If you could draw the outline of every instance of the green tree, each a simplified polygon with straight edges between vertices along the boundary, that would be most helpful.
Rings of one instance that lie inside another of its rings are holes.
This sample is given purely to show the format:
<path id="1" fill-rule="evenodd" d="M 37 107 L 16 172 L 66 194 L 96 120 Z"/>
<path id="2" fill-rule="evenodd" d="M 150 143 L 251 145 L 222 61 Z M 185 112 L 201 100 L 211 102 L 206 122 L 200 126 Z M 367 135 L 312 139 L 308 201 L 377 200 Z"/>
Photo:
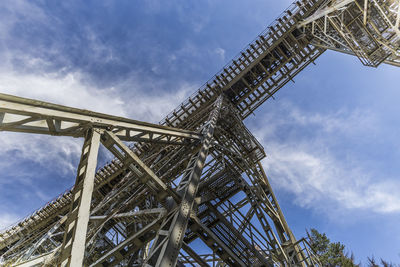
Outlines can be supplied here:
<path id="1" fill-rule="evenodd" d="M 307 235 L 309 239 L 312 248 L 318 255 L 321 262 L 322 266 L 331 267 L 357 267 L 361 265 L 355 263 L 353 254 L 349 255 L 345 251 L 345 246 L 339 242 L 331 242 L 329 238 L 324 234 L 319 233 L 316 229 L 310 229 L 310 231 L 307 230 Z"/>
<path id="2" fill-rule="evenodd" d="M 400 265 L 396 265 L 392 263 L 386 261 L 382 259 L 381 260 L 381 264 L 383 265 L 379 265 L 375 260 L 374 257 L 370 258 L 368 257 L 367 267 L 396 267 L 400 266 Z"/>
<path id="3" fill-rule="evenodd" d="M 320 233 L 315 229 L 310 229 L 310 231 L 307 230 L 307 236 L 309 240 L 311 247 L 318 256 L 322 266 L 327 267 L 359 267 L 362 265 L 355 263 L 354 255 L 351 252 L 350 256 L 345 250 L 345 246 L 339 242 L 331 242 L 325 233 Z M 380 263 L 375 260 L 374 257 L 368 258 L 366 267 L 400 267 L 400 265 L 391 263 L 384 260 L 380 258 Z"/>

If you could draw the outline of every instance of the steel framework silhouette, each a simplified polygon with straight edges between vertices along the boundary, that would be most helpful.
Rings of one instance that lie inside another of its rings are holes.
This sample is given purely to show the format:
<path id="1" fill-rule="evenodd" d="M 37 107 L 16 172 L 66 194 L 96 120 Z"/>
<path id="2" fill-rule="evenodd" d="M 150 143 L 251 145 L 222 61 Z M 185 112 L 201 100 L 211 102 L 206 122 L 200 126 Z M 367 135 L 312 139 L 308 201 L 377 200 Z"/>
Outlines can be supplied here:
<path id="1" fill-rule="evenodd" d="M 285 219 L 260 162 L 265 156 L 264 149 L 242 122 L 245 118 L 327 49 L 356 55 L 364 65 L 375 67 L 382 63 L 400 66 L 400 0 L 301 0 L 294 3 L 231 62 L 157 125 L 109 115 L 8 95 L 0 94 L 0 130 L 85 138 L 74 187 L 34 213 L 0 233 L 0 264 L 6 266 L 211 266 L 322 266 L 305 239 L 296 240 Z M 111 162 L 96 171 L 98 151 L 101 144 L 115 156 Z M 196 241 L 209 248 L 210 254 L 201 254 L 196 251 Z"/>

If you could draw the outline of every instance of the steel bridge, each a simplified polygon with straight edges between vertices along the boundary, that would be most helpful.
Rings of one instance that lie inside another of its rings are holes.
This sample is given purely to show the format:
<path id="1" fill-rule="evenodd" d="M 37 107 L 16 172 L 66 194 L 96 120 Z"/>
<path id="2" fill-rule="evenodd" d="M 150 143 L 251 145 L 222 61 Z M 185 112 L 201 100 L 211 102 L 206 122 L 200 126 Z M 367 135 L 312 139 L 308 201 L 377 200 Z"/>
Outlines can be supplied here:
<path id="1" fill-rule="evenodd" d="M 286 221 L 260 162 L 265 156 L 264 149 L 243 123 L 244 119 L 283 86 L 328 49 L 357 56 L 364 65 L 376 67 L 383 63 L 400 66 L 400 0 L 303 0 L 295 2 L 245 49 L 202 87 L 163 119 L 159 125 L 8 95 L 0 94 L 0 131 L 9 131 L 85 138 L 74 187 L 24 219 L 0 233 L 0 266 L 240 266 L 322 266 L 305 239 L 296 240 Z M 109 164 L 97 169 L 97 156 L 100 143 L 115 156 Z M 196 251 L 196 241 L 209 248 L 210 253 L 202 255 Z"/>

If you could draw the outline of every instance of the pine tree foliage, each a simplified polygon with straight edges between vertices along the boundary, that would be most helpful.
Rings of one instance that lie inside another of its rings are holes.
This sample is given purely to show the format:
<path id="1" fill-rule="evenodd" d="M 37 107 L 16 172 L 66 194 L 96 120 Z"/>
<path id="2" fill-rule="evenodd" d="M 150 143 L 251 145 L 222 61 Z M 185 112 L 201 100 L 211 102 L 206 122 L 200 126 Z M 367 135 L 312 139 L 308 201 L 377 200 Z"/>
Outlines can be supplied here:
<path id="1" fill-rule="evenodd" d="M 375 257 L 368 257 L 367 267 L 400 267 L 400 265 L 391 263 L 386 261 L 382 259 L 380 261 L 381 265 L 378 264 L 374 258 Z"/>
<path id="2" fill-rule="evenodd" d="M 307 236 L 309 240 L 311 247 L 318 256 L 322 266 L 327 267 L 361 267 L 361 263 L 355 263 L 355 259 L 353 253 L 349 254 L 349 253 L 345 251 L 345 245 L 339 242 L 331 242 L 325 233 L 319 233 L 316 229 L 311 228 L 313 229 L 307 230 Z M 394 264 L 386 261 L 382 259 L 378 263 L 373 257 L 369 258 L 368 256 L 366 267 L 400 267 L 400 265 Z"/>
<path id="3" fill-rule="evenodd" d="M 317 253 L 321 262 L 322 266 L 333 267 L 358 267 L 362 265 L 354 263 L 354 254 L 349 255 L 345 251 L 345 246 L 339 242 L 331 242 L 329 238 L 327 237 L 325 233 L 321 234 L 315 229 L 310 229 L 310 231 L 307 230 L 307 235 L 310 241 L 311 246 L 313 250 Z"/>

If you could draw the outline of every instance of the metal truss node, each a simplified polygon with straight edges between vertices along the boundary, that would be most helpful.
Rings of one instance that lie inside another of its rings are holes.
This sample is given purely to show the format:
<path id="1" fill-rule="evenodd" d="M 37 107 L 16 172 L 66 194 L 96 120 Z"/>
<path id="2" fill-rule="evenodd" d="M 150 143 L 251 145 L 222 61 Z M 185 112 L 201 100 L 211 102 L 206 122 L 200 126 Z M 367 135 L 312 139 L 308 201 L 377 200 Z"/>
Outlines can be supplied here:
<path id="1" fill-rule="evenodd" d="M 153 124 L 4 94 L 0 94 L 0 131 L 5 131 L 85 138 L 74 187 L 24 219 L 0 233 L 0 266 L 241 266 L 322 266 L 306 239 L 297 240 L 291 231 L 260 162 L 266 156 L 263 148 L 242 121 L 325 51 L 329 49 L 357 56 L 364 65 L 376 67 L 382 63 L 400 66 L 400 9 L 399 0 L 301 0 L 294 3 L 231 62 L 158 124 Z M 97 168 L 97 155 L 100 144 L 110 151 L 115 158 L 101 168 Z M 200 244 L 210 252 L 200 254 L 196 248 Z"/>

